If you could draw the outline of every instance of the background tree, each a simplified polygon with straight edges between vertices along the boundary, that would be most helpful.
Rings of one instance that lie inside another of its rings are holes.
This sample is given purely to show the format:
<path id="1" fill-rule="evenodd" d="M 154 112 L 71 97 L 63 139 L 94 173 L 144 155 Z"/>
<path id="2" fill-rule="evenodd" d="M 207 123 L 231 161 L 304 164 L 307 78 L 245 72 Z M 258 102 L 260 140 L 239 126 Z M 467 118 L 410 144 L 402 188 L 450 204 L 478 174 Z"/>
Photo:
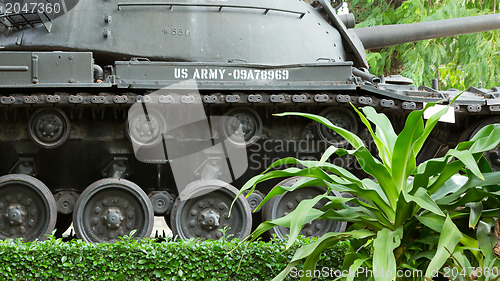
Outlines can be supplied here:
<path id="1" fill-rule="evenodd" d="M 401 74 L 412 79 L 416 85 L 431 85 L 431 79 L 439 78 L 442 89 L 455 88 L 464 90 L 471 86 L 476 86 L 480 84 L 485 88 L 500 86 L 500 31 L 495 31 L 444 38 L 404 44 L 367 52 L 372 74 L 381 75 Z M 349 5 L 350 10 L 355 14 L 357 23 L 356 27 L 363 27 L 381 25 L 411 23 L 478 15 L 496 13 L 500 7 L 497 0 L 438 0 L 434 1 L 418 0 L 353 0 Z"/>

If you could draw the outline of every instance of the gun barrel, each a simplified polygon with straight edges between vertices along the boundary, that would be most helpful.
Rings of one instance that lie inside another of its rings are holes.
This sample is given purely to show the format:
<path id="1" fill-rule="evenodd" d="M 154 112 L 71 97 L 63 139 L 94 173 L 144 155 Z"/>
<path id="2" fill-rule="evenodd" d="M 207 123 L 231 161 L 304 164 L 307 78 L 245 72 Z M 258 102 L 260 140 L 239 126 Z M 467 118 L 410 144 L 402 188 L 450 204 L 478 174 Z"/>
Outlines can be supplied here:
<path id="1" fill-rule="evenodd" d="M 443 20 L 406 24 L 386 25 L 353 29 L 360 39 L 366 49 L 375 49 L 404 43 L 422 40 L 466 34 L 500 29 L 500 14 L 490 14 L 477 16 Z"/>

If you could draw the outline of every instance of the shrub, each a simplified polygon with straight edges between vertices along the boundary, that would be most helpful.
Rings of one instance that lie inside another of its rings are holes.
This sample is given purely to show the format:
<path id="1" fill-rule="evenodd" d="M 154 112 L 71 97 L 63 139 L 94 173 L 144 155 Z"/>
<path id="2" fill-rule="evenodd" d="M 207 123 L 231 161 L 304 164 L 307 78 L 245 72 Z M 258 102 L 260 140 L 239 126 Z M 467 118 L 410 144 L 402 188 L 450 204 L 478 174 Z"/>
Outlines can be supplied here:
<path id="1" fill-rule="evenodd" d="M 285 250 L 285 243 L 278 240 L 272 240 L 268 243 L 260 241 L 245 244 L 237 248 L 238 241 L 175 241 L 169 240 L 160 243 L 150 239 L 138 240 L 125 240 L 110 244 L 87 243 L 80 240 L 68 242 L 52 239 L 42 242 L 24 243 L 12 240 L 0 241 L 0 280 L 7 280 L 195 280 L 268 280 L 281 271 L 291 259 L 294 249 Z M 335 270 L 340 268 L 348 244 L 343 244 L 324 253 L 319 264 Z M 297 246 L 309 243 L 308 239 L 300 238 Z"/>

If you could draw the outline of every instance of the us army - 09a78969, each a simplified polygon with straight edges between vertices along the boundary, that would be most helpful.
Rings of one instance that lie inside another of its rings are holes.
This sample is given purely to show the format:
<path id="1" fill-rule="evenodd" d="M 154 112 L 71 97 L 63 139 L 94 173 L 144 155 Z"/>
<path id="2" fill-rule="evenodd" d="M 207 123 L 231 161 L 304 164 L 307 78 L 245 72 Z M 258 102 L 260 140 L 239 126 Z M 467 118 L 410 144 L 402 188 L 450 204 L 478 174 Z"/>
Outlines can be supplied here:
<path id="1" fill-rule="evenodd" d="M 234 69 L 227 71 L 227 69 L 221 68 L 196 68 L 192 69 L 184 68 L 174 68 L 174 78 L 179 79 L 186 79 L 209 80 L 223 80 L 231 77 L 235 80 L 288 80 L 290 76 L 289 70 L 285 69 Z"/>

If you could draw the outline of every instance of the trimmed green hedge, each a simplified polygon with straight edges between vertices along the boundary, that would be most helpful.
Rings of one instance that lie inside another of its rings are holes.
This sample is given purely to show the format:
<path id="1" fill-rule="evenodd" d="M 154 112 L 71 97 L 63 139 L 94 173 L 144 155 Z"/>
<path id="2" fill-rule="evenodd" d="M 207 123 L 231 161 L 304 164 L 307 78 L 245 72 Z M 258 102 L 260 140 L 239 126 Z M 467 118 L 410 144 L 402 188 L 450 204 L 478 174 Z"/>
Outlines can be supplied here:
<path id="1" fill-rule="evenodd" d="M 285 243 L 279 241 L 246 243 L 236 248 L 238 241 L 206 241 L 202 242 L 190 241 L 174 241 L 158 242 L 148 239 L 138 241 L 134 239 L 127 241 L 120 241 L 113 244 L 95 244 L 74 240 L 70 242 L 63 242 L 59 239 L 50 239 L 44 242 L 23 243 L 11 240 L 0 241 L 0 279 L 5 280 L 149 280 L 269 280 L 280 272 L 286 266 L 298 246 L 308 243 L 309 239 L 302 238 L 290 249 L 285 252 Z M 347 248 L 347 242 L 327 250 L 322 256 L 317 268 L 326 267 L 337 269 L 341 267 L 343 256 Z"/>

